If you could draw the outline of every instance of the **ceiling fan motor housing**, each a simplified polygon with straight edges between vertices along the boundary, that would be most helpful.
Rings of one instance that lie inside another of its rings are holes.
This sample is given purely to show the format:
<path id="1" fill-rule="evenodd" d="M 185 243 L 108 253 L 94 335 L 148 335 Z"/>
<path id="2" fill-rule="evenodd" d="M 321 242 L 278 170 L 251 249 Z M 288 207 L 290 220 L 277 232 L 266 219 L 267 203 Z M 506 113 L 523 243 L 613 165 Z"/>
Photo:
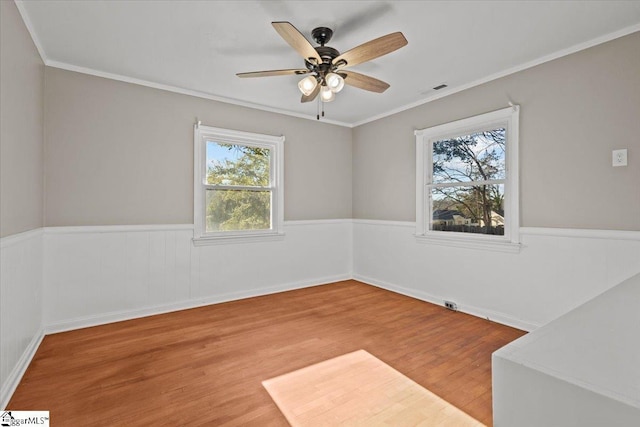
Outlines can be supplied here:
<path id="1" fill-rule="evenodd" d="M 337 65 L 332 64 L 332 60 L 340 55 L 339 51 L 331 47 L 327 46 L 320 46 L 315 48 L 323 62 L 319 64 L 312 63 L 308 61 L 305 61 L 306 68 L 313 72 L 317 73 L 317 77 L 320 84 L 325 85 L 324 79 L 327 73 L 333 72 Z"/>
<path id="2" fill-rule="evenodd" d="M 327 46 L 322 46 L 314 48 L 323 61 L 323 63 L 329 63 L 335 58 L 340 55 L 339 51 L 331 47 Z"/>

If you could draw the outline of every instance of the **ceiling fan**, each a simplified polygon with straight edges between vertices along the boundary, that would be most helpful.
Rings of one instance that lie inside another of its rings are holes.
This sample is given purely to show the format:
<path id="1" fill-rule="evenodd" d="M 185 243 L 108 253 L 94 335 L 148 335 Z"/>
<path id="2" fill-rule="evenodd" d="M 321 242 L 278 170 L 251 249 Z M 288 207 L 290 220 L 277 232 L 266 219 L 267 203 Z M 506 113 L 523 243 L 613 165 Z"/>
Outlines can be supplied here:
<path id="1" fill-rule="evenodd" d="M 311 33 L 313 38 L 320 46 L 314 47 L 290 22 L 272 22 L 273 26 L 280 36 L 304 58 L 306 68 L 274 70 L 240 73 L 236 75 L 241 78 L 289 75 L 307 75 L 297 84 L 302 94 L 301 103 L 313 101 L 319 94 L 321 102 L 331 102 L 335 97 L 335 93 L 341 91 L 345 84 L 362 89 L 379 93 L 383 92 L 391 85 L 378 79 L 352 71 L 344 70 L 346 68 L 360 64 L 390 53 L 409 43 L 401 32 L 392 33 L 362 44 L 341 54 L 338 50 L 325 45 L 332 38 L 333 32 L 330 28 L 324 27 L 315 28 Z"/>

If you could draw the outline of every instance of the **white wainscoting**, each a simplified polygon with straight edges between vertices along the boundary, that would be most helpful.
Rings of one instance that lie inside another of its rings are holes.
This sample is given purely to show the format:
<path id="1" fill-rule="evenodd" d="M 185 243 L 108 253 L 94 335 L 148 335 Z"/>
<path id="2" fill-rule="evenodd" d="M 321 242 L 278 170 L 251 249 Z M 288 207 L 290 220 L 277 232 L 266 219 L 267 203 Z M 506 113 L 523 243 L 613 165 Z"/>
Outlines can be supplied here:
<path id="1" fill-rule="evenodd" d="M 521 228 L 521 249 L 519 253 L 505 253 L 418 243 L 414 236 L 416 225 L 412 222 L 354 220 L 354 279 L 438 304 L 443 304 L 443 300 L 453 300 L 461 311 L 530 331 L 569 311 L 640 271 L 640 232 L 626 231 L 552 229 L 544 228 Z"/>
<path id="2" fill-rule="evenodd" d="M 225 244 L 206 246 L 193 246 L 193 225 L 69 227 L 46 228 L 44 237 L 45 317 L 46 332 L 51 333 L 160 313 L 347 279 L 351 277 L 352 253 L 352 220 L 347 220 L 285 221 L 285 238 L 279 241 Z"/>
<path id="3" fill-rule="evenodd" d="M 42 229 L 37 229 L 0 239 L 0 408 L 5 408 L 43 337 L 42 320 L 43 300 L 42 287 L 43 281 L 42 266 L 43 260 Z"/>
<path id="4" fill-rule="evenodd" d="M 455 301 L 461 311 L 527 330 L 532 330 L 576 307 L 640 271 L 640 232 L 527 228 L 521 228 L 522 250 L 516 254 L 450 247 L 416 242 L 414 222 L 350 220 L 285 221 L 285 238 L 280 241 L 227 244 L 195 247 L 192 243 L 193 225 L 62 227 L 41 229 L 2 239 L 0 290 L 1 294 L 1 405 L 6 405 L 46 331 L 50 333 L 353 278 L 437 304 L 446 299 Z"/>

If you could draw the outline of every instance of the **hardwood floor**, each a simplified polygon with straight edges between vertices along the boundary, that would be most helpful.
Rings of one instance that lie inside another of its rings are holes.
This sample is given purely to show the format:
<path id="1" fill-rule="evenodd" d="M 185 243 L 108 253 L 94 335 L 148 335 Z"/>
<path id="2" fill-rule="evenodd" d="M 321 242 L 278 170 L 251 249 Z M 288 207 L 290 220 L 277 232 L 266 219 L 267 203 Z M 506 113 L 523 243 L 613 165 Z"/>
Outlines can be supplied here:
<path id="1" fill-rule="evenodd" d="M 261 381 L 362 348 L 483 423 L 491 426 L 491 353 L 525 333 L 518 330 L 353 281 L 331 284 L 46 336 L 8 406 L 15 410 L 49 410 L 52 425 L 59 426 L 138 426 L 147 425 L 286 426 L 287 422 L 262 386 Z"/>

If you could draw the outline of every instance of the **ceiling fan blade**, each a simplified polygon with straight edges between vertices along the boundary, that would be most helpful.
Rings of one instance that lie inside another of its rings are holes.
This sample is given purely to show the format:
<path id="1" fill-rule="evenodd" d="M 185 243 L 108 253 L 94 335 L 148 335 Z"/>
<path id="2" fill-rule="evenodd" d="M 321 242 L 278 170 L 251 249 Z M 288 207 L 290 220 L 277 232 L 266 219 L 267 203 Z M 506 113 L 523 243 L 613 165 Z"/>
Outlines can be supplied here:
<path id="1" fill-rule="evenodd" d="M 369 76 L 358 73 L 351 71 L 344 71 L 340 70 L 339 74 L 343 75 L 345 84 L 372 92 L 382 93 L 391 86 L 387 83 Z"/>
<path id="2" fill-rule="evenodd" d="M 306 60 L 310 61 L 315 60 L 317 64 L 322 63 L 322 60 L 313 46 L 290 22 L 272 22 L 272 24 L 275 29 L 286 42 L 290 45 Z"/>
<path id="3" fill-rule="evenodd" d="M 285 75 L 300 75 L 309 73 L 310 71 L 306 69 L 285 69 L 281 70 L 277 70 L 259 71 L 253 72 L 237 73 L 236 75 L 241 78 L 254 77 L 280 76 Z"/>
<path id="4" fill-rule="evenodd" d="M 321 85 L 319 84 L 318 84 L 311 94 L 307 96 L 303 94 L 301 100 L 302 103 L 310 102 L 314 100 L 318 95 L 319 94 L 321 89 Z"/>
<path id="5" fill-rule="evenodd" d="M 408 43 L 402 32 L 395 32 L 370 41 L 356 47 L 344 53 L 333 59 L 332 64 L 342 67 L 350 67 L 376 58 L 392 52 L 404 46 Z M 344 61 L 344 65 L 339 64 Z"/>

